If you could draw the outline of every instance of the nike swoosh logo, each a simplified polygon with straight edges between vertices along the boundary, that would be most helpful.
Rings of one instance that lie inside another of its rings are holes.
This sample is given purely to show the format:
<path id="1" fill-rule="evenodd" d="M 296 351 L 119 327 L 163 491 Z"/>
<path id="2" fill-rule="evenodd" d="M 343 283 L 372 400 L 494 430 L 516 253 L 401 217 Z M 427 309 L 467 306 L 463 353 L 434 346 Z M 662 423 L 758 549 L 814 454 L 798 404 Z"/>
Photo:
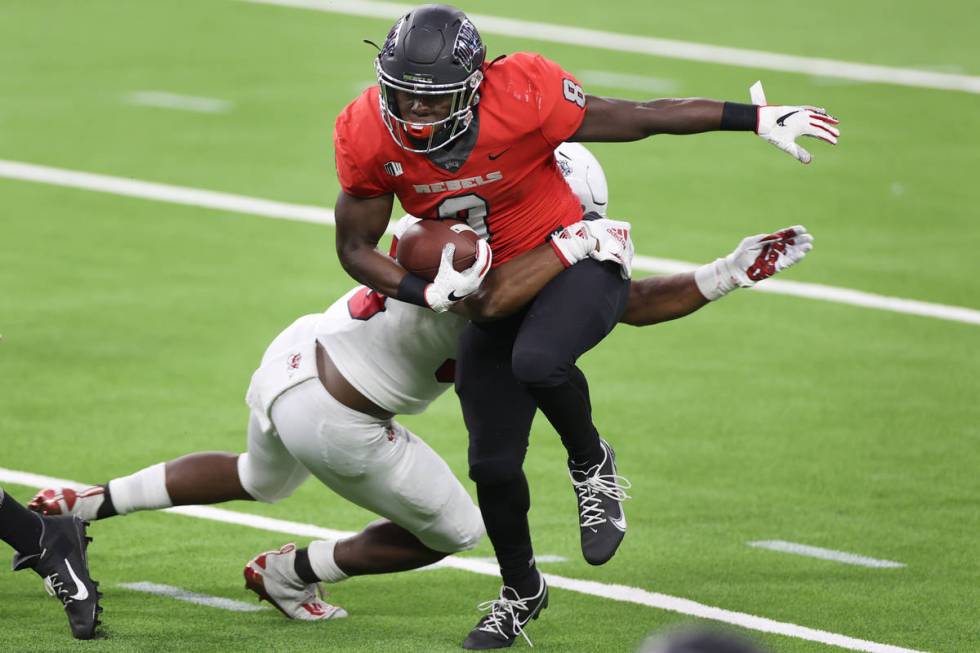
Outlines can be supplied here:
<path id="1" fill-rule="evenodd" d="M 461 300 L 468 296 L 471 292 L 461 296 L 457 296 L 452 290 L 448 296 L 448 300 L 452 302 L 456 302 Z"/>
<path id="2" fill-rule="evenodd" d="M 777 118 L 776 123 L 778 126 L 783 127 L 785 126 L 784 121 L 789 117 L 800 111 L 798 109 L 793 111 L 785 114 Z"/>
<path id="3" fill-rule="evenodd" d="M 610 521 L 615 527 L 623 532 L 627 531 L 627 521 L 625 517 L 625 513 L 621 512 L 621 515 L 619 519 L 615 519 L 610 517 Z"/>
<path id="4" fill-rule="evenodd" d="M 88 598 L 89 593 L 83 582 L 76 574 L 69 561 L 65 558 L 65 564 L 67 567 L 71 577 L 76 586 L 76 593 L 71 597 L 73 600 L 82 601 Z"/>
<path id="5" fill-rule="evenodd" d="M 512 148 L 509 147 L 504 150 L 500 152 L 497 154 L 489 153 L 488 157 L 491 161 L 495 160 L 504 154 Z"/>

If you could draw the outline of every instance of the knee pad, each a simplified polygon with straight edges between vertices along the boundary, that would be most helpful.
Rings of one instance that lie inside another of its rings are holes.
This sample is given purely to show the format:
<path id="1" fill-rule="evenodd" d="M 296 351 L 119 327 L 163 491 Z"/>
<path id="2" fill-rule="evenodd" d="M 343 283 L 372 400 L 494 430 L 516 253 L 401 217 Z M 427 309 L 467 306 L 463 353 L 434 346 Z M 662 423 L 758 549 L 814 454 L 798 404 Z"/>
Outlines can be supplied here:
<path id="1" fill-rule="evenodd" d="M 476 547 L 479 542 L 485 534 L 485 527 L 479 509 L 474 505 L 474 511 L 471 517 L 463 526 L 460 530 L 458 539 L 456 540 L 453 552 L 460 552 L 470 550 Z"/>
<path id="2" fill-rule="evenodd" d="M 422 532 L 415 535 L 427 546 L 435 550 L 451 554 L 469 550 L 476 546 L 485 533 L 485 529 L 480 511 L 469 496 L 464 491 L 461 497 L 450 501 L 445 510 L 436 521 Z"/>
<path id="3" fill-rule="evenodd" d="M 550 386 L 559 385 L 567 379 L 569 369 L 574 361 L 567 361 L 553 353 L 543 349 L 515 348 L 512 355 L 512 369 L 514 377 L 521 383 L 527 386 Z"/>
<path id="4" fill-rule="evenodd" d="M 248 453 L 243 453 L 239 456 L 237 464 L 239 479 L 243 489 L 255 500 L 266 503 L 275 503 L 284 499 L 291 495 L 305 479 L 305 475 L 294 474 L 294 468 L 280 469 L 262 468 L 251 460 Z"/>

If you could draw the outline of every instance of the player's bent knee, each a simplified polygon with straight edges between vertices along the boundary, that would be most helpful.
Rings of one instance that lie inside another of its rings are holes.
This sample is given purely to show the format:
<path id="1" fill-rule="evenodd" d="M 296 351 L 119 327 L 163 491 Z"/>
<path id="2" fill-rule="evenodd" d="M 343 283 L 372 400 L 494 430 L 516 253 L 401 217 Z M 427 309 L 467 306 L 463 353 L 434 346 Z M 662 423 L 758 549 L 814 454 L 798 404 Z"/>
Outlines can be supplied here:
<path id="1" fill-rule="evenodd" d="M 282 470 L 264 469 L 255 464 L 249 457 L 249 453 L 242 453 L 238 459 L 238 468 L 239 482 L 247 494 L 257 501 L 267 503 L 275 503 L 289 497 L 297 488 L 299 484 L 291 482 L 293 478 L 292 470 Z"/>
<path id="2" fill-rule="evenodd" d="M 464 492 L 462 497 L 458 500 L 451 502 L 434 524 L 423 533 L 416 534 L 425 545 L 434 550 L 451 554 L 470 550 L 477 546 L 485 533 L 485 529 L 481 513 L 470 497 Z"/>
<path id="3" fill-rule="evenodd" d="M 486 533 L 482 518 L 478 510 L 476 510 L 475 519 L 468 524 L 460 531 L 459 536 L 456 540 L 453 552 L 460 552 L 474 549 Z"/>
<path id="4" fill-rule="evenodd" d="M 493 485 L 509 483 L 521 474 L 523 461 L 515 457 L 487 459 L 471 463 L 469 469 L 469 478 L 477 484 L 488 485 Z"/>
<path id="5" fill-rule="evenodd" d="M 559 385 L 567 379 L 567 375 L 571 362 L 564 359 L 547 350 L 515 347 L 512 357 L 512 370 L 515 378 L 524 385 L 533 387 L 538 386 L 552 386 Z"/>

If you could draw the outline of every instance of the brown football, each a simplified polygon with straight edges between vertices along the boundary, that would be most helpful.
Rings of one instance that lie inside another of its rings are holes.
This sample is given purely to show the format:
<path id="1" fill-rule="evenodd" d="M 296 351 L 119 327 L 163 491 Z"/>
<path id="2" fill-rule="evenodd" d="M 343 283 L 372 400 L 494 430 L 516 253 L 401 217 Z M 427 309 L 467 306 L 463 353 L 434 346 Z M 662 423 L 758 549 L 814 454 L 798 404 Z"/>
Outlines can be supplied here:
<path id="1" fill-rule="evenodd" d="M 476 258 L 478 234 L 465 223 L 455 220 L 443 220 L 425 219 L 408 228 L 397 243 L 396 258 L 400 265 L 406 269 L 427 280 L 432 281 L 438 272 L 443 248 L 448 242 L 456 245 L 453 261 L 454 267 L 459 272 L 471 267 Z"/>

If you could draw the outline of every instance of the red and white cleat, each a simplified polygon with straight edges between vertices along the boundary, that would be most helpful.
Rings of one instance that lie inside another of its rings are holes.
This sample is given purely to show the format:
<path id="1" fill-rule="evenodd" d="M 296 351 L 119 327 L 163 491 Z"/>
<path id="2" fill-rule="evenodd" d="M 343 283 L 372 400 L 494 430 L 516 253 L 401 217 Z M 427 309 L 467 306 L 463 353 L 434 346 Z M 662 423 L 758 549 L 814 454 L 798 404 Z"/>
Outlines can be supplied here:
<path id="1" fill-rule="evenodd" d="M 36 494 L 28 505 L 29 509 L 45 515 L 74 515 L 86 521 L 94 521 L 97 517 L 98 510 L 104 501 L 105 488 L 101 486 L 95 486 L 77 491 L 71 488 L 50 488 L 41 490 Z"/>
<path id="2" fill-rule="evenodd" d="M 256 593 L 260 600 L 267 600 L 289 618 L 301 620 L 325 620 L 347 617 L 348 613 L 343 608 L 327 603 L 321 599 L 322 591 L 319 584 L 306 584 L 295 574 L 294 567 L 296 546 L 290 543 L 283 546 L 277 551 L 267 551 L 250 560 L 243 570 L 246 583 L 246 588 Z"/>

